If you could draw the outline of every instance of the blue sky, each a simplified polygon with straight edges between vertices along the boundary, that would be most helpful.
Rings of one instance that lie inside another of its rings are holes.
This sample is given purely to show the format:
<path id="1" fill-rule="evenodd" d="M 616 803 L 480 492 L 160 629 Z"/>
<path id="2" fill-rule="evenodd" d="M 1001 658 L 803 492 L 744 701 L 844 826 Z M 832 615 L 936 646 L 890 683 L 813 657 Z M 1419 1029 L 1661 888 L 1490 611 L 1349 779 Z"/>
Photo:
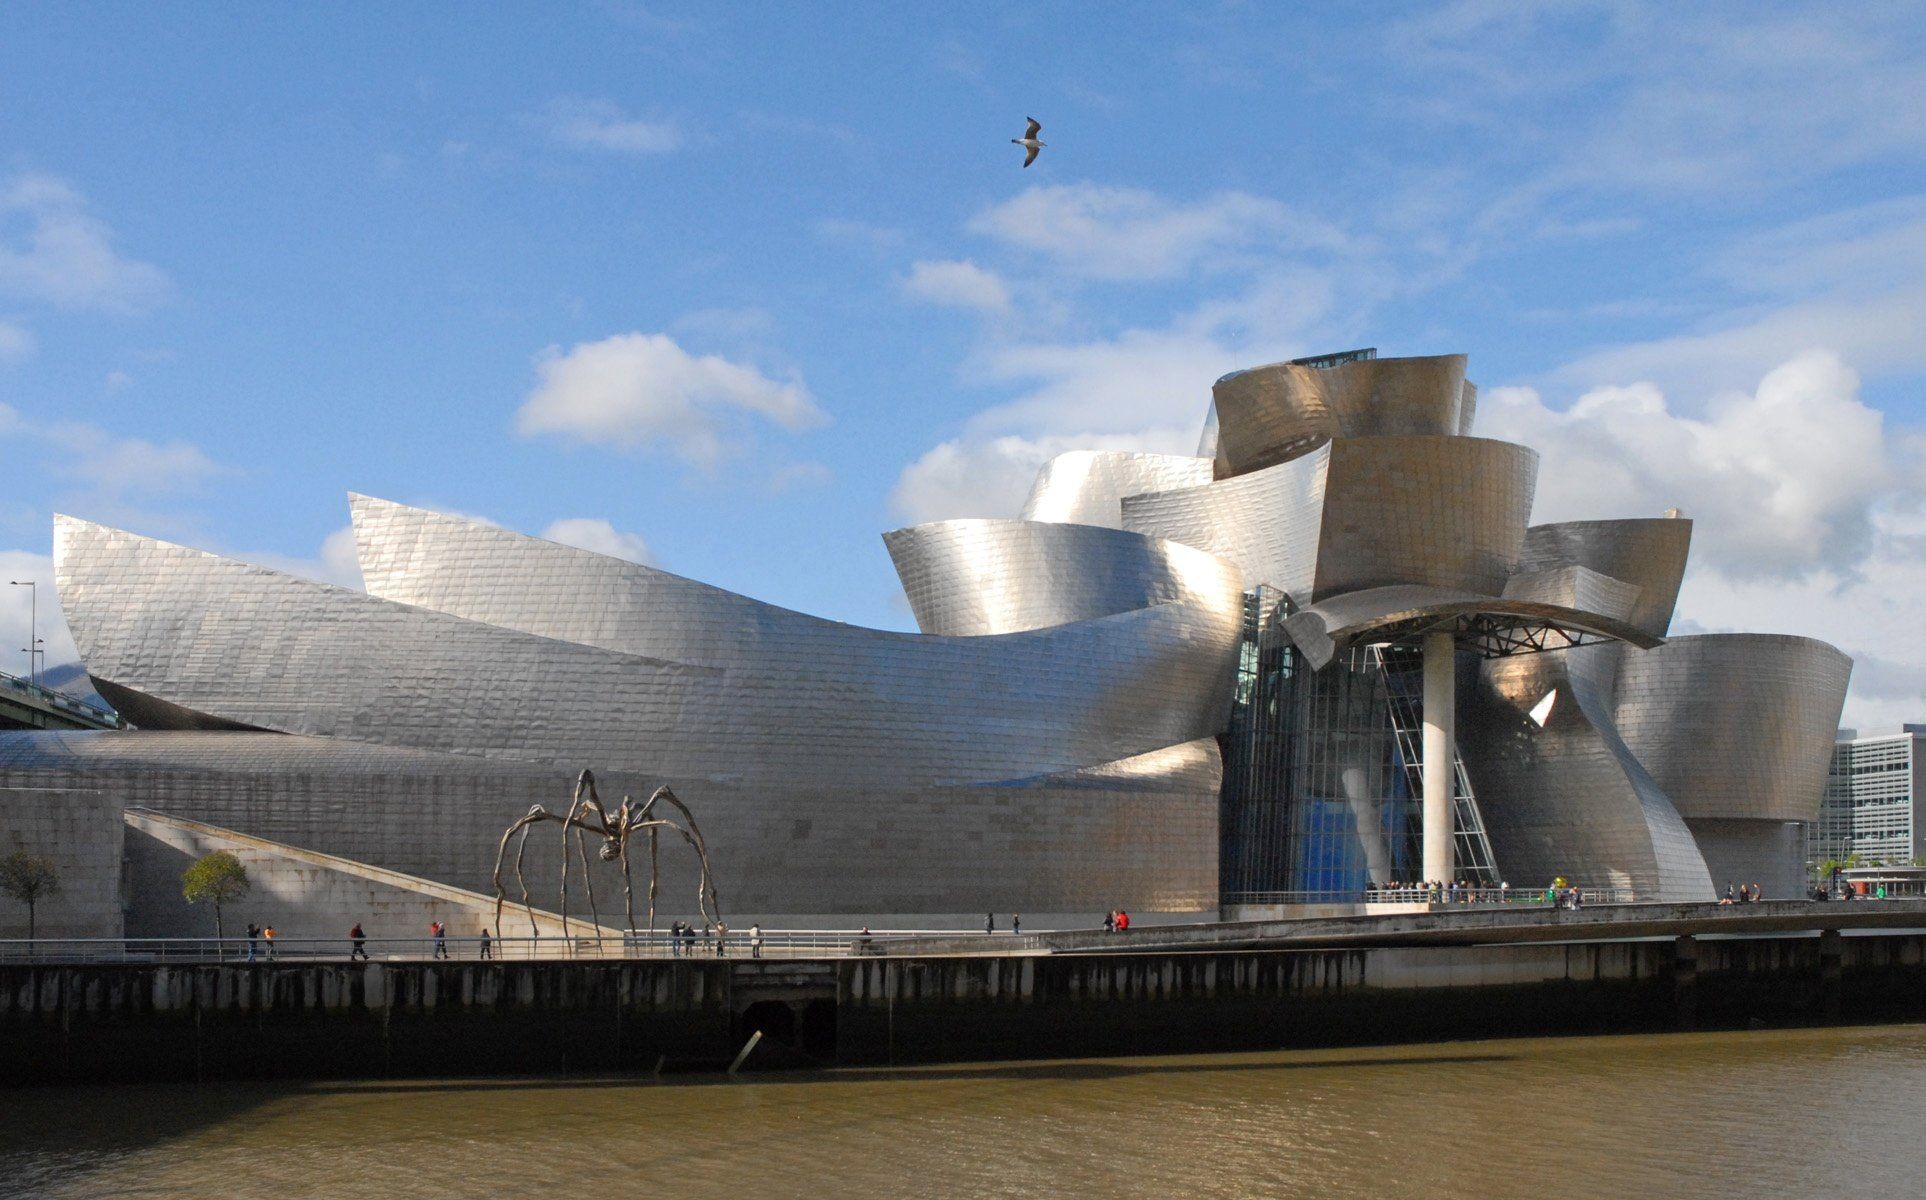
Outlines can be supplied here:
<path id="1" fill-rule="evenodd" d="M 1683 627 L 1811 632 L 1860 659 L 1849 720 L 1926 719 L 1926 521 L 1920 511 L 1926 288 L 1926 20 L 1916 6 L 1373 5 L 637 6 L 466 7 L 12 5 L 0 15 L 0 427 L 0 569 L 43 578 L 54 510 L 351 583 L 345 490 L 440 507 L 634 556 L 775 602 L 863 624 L 909 627 L 878 533 L 919 519 L 1011 513 L 1040 460 L 1072 445 L 1191 450 L 1215 375 L 1274 358 L 1367 344 L 1393 355 L 1467 351 L 1486 398 L 1478 429 L 1544 450 L 1538 517 L 1651 515 L 1675 503 L 1700 520 Z M 1032 114 L 1050 146 L 1027 172 L 1009 140 Z M 24 589 L 12 589 L 0 631 L 24 645 Z M 55 626 L 49 661 L 72 653 Z"/>

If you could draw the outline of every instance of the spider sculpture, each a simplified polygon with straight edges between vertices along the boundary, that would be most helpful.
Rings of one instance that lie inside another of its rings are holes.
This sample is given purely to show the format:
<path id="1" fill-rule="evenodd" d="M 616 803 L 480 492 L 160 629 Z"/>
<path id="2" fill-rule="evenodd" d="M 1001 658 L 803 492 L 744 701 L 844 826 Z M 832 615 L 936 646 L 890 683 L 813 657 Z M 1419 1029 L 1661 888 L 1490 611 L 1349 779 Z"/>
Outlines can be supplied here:
<path id="1" fill-rule="evenodd" d="M 700 866 L 697 904 L 704 918 L 719 923 L 719 904 L 702 835 L 689 809 L 664 785 L 639 806 L 626 796 L 612 815 L 600 800 L 591 770 L 580 772 L 567 816 L 547 811 L 538 803 L 508 828 L 501 839 L 493 877 L 496 899 L 495 928 L 499 937 L 505 894 L 501 873 L 511 839 L 516 842 L 515 876 L 534 936 L 540 936 L 522 869 L 527 839 L 534 826 L 548 820 L 563 826 L 560 919 L 566 937 L 568 916 L 569 835 L 572 830 L 594 924 L 600 926 L 586 845 L 589 834 L 601 839 L 598 854 L 603 861 L 621 863 L 627 929 L 635 929 L 629 847 L 631 837 L 640 831 L 647 834 L 649 862 L 648 929 L 653 933 L 658 879 L 658 837 L 665 829 L 680 835 L 696 852 Z M 680 816 L 680 821 L 657 815 L 658 805 L 671 806 Z"/>

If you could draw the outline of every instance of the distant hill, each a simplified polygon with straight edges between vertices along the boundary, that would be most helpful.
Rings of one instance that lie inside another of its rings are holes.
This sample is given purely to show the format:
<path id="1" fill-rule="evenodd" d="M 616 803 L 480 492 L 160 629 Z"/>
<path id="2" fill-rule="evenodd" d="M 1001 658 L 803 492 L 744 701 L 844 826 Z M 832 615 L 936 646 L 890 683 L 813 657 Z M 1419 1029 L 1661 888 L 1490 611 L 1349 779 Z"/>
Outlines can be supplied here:
<path id="1" fill-rule="evenodd" d="M 39 682 L 43 686 L 112 712 L 112 707 L 96 692 L 83 665 L 76 662 L 56 665 L 41 672 Z"/>

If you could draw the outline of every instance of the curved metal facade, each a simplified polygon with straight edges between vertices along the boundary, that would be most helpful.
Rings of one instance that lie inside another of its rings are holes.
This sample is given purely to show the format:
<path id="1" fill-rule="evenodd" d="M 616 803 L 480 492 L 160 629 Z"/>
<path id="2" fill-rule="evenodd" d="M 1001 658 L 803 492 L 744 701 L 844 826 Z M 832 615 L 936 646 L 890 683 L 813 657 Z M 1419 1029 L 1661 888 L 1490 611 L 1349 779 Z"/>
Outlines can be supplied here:
<path id="1" fill-rule="evenodd" d="M 1026 521 L 969 519 L 932 523 L 885 533 L 884 538 L 921 631 L 929 635 L 978 636 L 1018 632 L 1089 620 L 1162 604 L 1186 604 L 1222 614 L 1227 631 L 1242 621 L 1240 574 L 1232 565 L 1194 548 L 1117 529 Z"/>
<path id="2" fill-rule="evenodd" d="M 1467 356 L 1456 354 L 1426 357 L 1373 358 L 1324 367 L 1287 362 L 1246 369 L 1221 377 L 1212 388 L 1216 419 L 1214 477 L 1224 480 L 1291 460 L 1335 438 L 1391 436 L 1458 436 L 1468 433 L 1475 408 L 1475 388 L 1466 381 Z"/>
<path id="3" fill-rule="evenodd" d="M 1121 451 L 1071 451 L 1054 457 L 1041 470 L 1018 516 L 1021 520 L 1121 527 L 1121 502 L 1125 497 L 1206 483 L 1213 477 L 1210 458 Z"/>
<path id="4" fill-rule="evenodd" d="M 1532 572 L 1571 566 L 1581 567 L 1636 586 L 1639 593 L 1627 619 L 1655 637 L 1663 637 L 1668 630 L 1687 561 L 1693 522 L 1680 518 L 1579 521 L 1531 526 L 1527 531 L 1518 570 Z"/>
<path id="5" fill-rule="evenodd" d="M 77 643 L 96 681 L 242 726 L 488 757 L 652 771 L 668 777 L 777 782 L 806 778 L 827 784 L 920 786 L 1000 780 L 1085 768 L 1211 736 L 1225 725 L 1236 644 L 1235 621 L 1188 604 L 1167 604 L 1064 627 L 993 638 L 931 638 L 822 623 L 808 642 L 765 655 L 756 630 L 714 646 L 706 664 L 644 656 L 512 629 L 498 620 L 528 605 L 518 589 L 546 587 L 529 567 L 482 573 L 473 590 L 446 589 L 444 613 L 385 600 L 64 517 L 56 534 L 57 574 Z M 533 540 L 462 522 L 468 549 Z M 658 611 L 638 618 L 675 627 L 679 614 Z M 591 553 L 548 544 L 571 561 Z M 474 563 L 450 541 L 451 562 Z"/>
<path id="6" fill-rule="evenodd" d="M 1626 654 L 1619 668 L 1616 717 L 1626 742 L 1687 818 L 1788 822 L 1816 820 L 1849 679 L 1852 660 L 1832 646 L 1810 638 L 1759 634 L 1714 634 L 1673 638 L 1659 648 Z"/>
<path id="7" fill-rule="evenodd" d="M 1463 706 L 1459 732 L 1495 857 L 1508 877 L 1538 888 L 1561 875 L 1585 887 L 1628 889 L 1643 900 L 1700 901 L 1712 898 L 1712 881 L 1693 837 L 1670 799 L 1628 748 L 1611 721 L 1612 676 L 1617 646 L 1590 646 L 1494 660 L 1483 664 L 1469 703 Z M 1542 725 L 1531 716 L 1548 694 L 1555 697 Z"/>
<path id="8" fill-rule="evenodd" d="M 101 788 L 158 811 L 476 889 L 503 827 L 533 802 L 552 803 L 584 765 L 617 791 L 671 783 L 697 808 L 738 913 L 824 914 L 1206 910 L 1218 896 L 1220 858 L 1277 866 L 1266 878 L 1317 879 L 1331 826 L 1362 849 L 1343 878 L 1393 869 L 1380 839 L 1409 838 L 1418 700 L 1407 675 L 1415 630 L 1459 638 L 1459 826 L 1513 882 L 1533 887 L 1556 875 L 1653 899 L 1706 899 L 1716 871 L 1778 879 L 1789 825 L 1815 812 L 1850 661 L 1808 638 L 1705 637 L 1664 644 L 1692 536 L 1687 520 L 1569 522 L 1528 528 L 1538 457 L 1527 447 L 1467 436 L 1476 402 L 1462 356 L 1279 364 L 1224 377 L 1213 393 L 1214 458 L 1098 451 L 1060 455 L 1044 466 L 1019 519 L 933 522 L 883 535 L 923 633 L 865 629 L 773 606 L 658 569 L 363 495 L 350 500 L 366 592 L 327 585 L 70 518 L 56 518 L 56 567 L 63 608 L 95 685 L 146 733 L 0 737 L 0 783 Z M 1543 652 L 1548 632 L 1616 642 Z M 1238 765 L 1220 813 L 1221 735 Z M 1248 737 L 1226 730 L 1235 697 Z"/>
<path id="9" fill-rule="evenodd" d="M 1497 596 L 1517 566 L 1532 503 L 1537 453 L 1516 444 L 1465 437 L 1371 437 L 1333 441 L 1291 461 L 1203 486 L 1130 497 L 1124 501 L 1125 528 L 1205 549 L 1242 567 L 1246 589 L 1265 583 L 1285 591 L 1301 606 L 1350 591 L 1407 583 Z"/>

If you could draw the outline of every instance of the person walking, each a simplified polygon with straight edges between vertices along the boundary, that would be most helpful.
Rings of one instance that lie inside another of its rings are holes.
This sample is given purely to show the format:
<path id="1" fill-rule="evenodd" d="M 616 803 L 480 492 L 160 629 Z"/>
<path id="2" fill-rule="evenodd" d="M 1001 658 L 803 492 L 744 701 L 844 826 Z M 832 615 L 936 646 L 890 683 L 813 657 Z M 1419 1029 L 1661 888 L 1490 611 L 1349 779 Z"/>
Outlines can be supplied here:
<path id="1" fill-rule="evenodd" d="M 350 937 L 352 946 L 351 955 L 351 961 L 357 959 L 365 961 L 369 958 L 365 949 L 365 935 L 360 923 L 356 922 L 350 932 Z"/>
<path id="2" fill-rule="evenodd" d="M 1012 935 L 1020 935 L 1021 931 L 1021 921 L 1020 914 L 1013 914 L 1011 919 Z"/>
<path id="3" fill-rule="evenodd" d="M 275 930 L 270 924 L 262 928 L 262 938 L 265 944 L 265 954 L 267 959 L 271 961 L 276 958 L 276 949 L 275 942 L 277 935 Z"/>
<path id="4" fill-rule="evenodd" d="M 488 960 L 492 958 L 492 942 L 490 929 L 485 925 L 480 931 L 479 956 L 481 960 Z"/>
<path id="5" fill-rule="evenodd" d="M 260 928 L 250 921 L 246 929 L 247 948 L 246 955 L 246 961 L 251 963 L 256 961 L 256 941 L 260 934 Z"/>
<path id="6" fill-rule="evenodd" d="M 994 917 L 993 913 L 986 913 L 985 934 L 993 934 L 994 930 Z"/>
<path id="7" fill-rule="evenodd" d="M 447 959 L 445 924 L 437 920 L 430 925 L 434 943 L 434 951 L 433 958 L 438 959 Z"/>
<path id="8" fill-rule="evenodd" d="M 762 954 L 763 937 L 759 922 L 752 924 L 750 931 L 750 943 L 752 958 L 761 958 Z"/>

